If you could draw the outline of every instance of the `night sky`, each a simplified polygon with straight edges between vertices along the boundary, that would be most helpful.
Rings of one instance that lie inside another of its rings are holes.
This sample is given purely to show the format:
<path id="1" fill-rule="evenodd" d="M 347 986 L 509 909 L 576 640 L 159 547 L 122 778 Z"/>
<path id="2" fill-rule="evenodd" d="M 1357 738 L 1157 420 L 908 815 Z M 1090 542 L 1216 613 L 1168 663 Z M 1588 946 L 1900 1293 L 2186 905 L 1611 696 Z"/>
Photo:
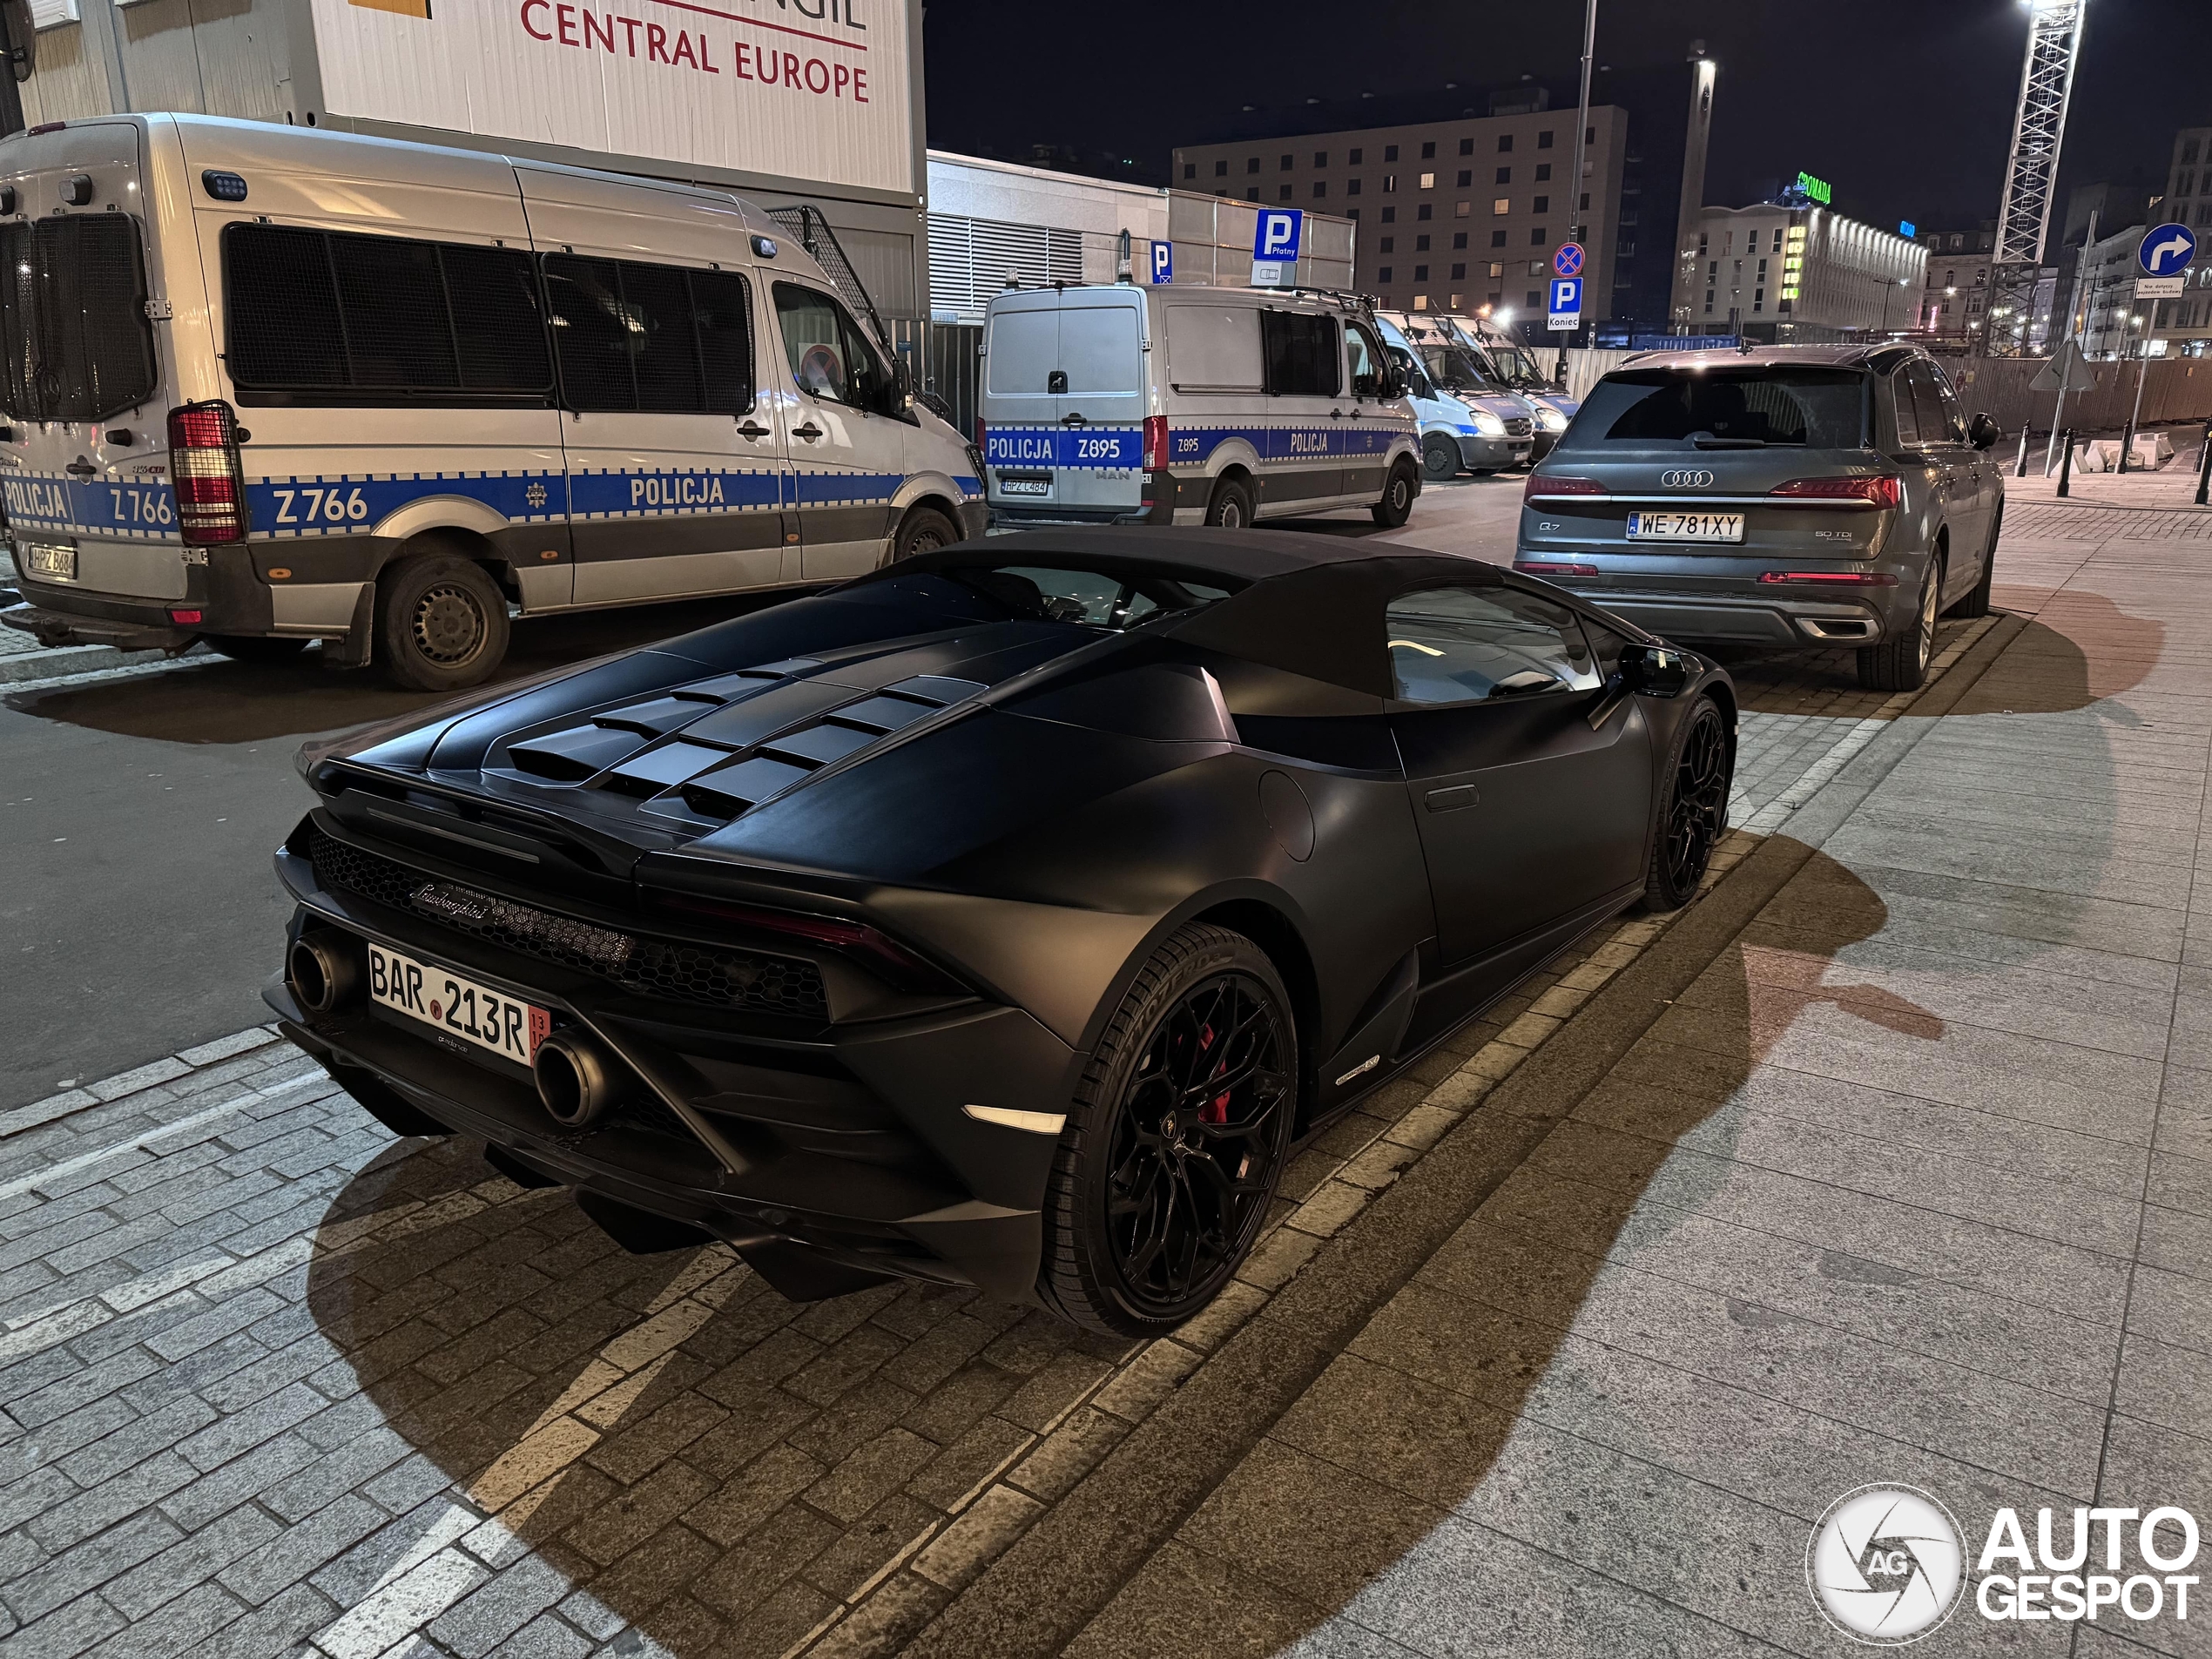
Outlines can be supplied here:
<path id="1" fill-rule="evenodd" d="M 1026 160 L 1032 143 L 1072 147 L 1090 165 L 1114 152 L 1136 163 L 1123 176 L 1162 184 L 1175 145 L 1486 112 L 1487 91 L 1532 76 L 1573 102 L 1582 10 L 1570 0 L 1468 1 L 1453 5 L 1372 0 L 1353 3 L 1193 4 L 1190 0 L 1121 0 L 1110 6 L 1014 7 L 1001 0 L 930 0 L 926 18 L 929 141 L 934 147 Z M 1831 181 L 1838 211 L 1874 223 L 1967 228 L 1996 214 L 2025 45 L 2026 10 L 2013 0 L 1601 0 L 1597 51 L 1634 113 L 1659 105 L 1631 139 L 1679 160 L 1689 41 L 1702 37 L 1721 66 L 1706 200 L 1738 206 L 1804 169 Z M 2070 185 L 2138 175 L 2162 186 L 2175 127 L 2212 124 L 2212 4 L 2206 0 L 2092 0 L 2066 139 L 2059 212 Z"/>

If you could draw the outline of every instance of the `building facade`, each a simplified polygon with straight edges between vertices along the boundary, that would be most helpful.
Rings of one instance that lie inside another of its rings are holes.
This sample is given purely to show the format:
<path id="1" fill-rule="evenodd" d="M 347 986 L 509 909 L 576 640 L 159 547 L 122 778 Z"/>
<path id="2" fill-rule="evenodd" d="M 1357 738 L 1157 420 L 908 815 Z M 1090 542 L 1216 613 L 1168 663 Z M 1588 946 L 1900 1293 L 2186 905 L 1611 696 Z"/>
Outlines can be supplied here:
<path id="1" fill-rule="evenodd" d="M 1995 224 L 1990 220 L 1970 231 L 1918 231 L 1913 239 L 1928 250 L 1925 282 L 1920 296 L 1917 328 L 1933 343 L 1971 348 L 1986 327 Z"/>
<path id="2" fill-rule="evenodd" d="M 2148 302 L 2153 310 L 2148 330 L 2154 354 L 2199 356 L 2212 354 L 2212 126 L 2183 129 L 2175 134 L 2168 177 L 2168 193 L 2160 209 L 2160 220 L 2184 223 L 2195 232 L 2199 245 L 2196 264 L 2189 274 L 2189 291 L 2182 298 Z"/>
<path id="3" fill-rule="evenodd" d="M 1552 257 L 1577 222 L 1586 230 L 1583 319 L 1608 320 L 1623 261 L 1635 259 L 1642 204 L 1632 184 L 1625 190 L 1629 122 L 1622 108 L 1602 105 L 1589 111 L 1581 201 L 1572 191 L 1575 111 L 1553 109 L 1177 148 L 1172 157 L 1172 186 L 1266 206 L 1285 205 L 1342 214 L 1355 224 L 1359 285 L 1388 309 L 1480 311 L 1519 321 L 1544 310 Z"/>
<path id="4" fill-rule="evenodd" d="M 1690 334 L 1737 333 L 1763 342 L 1818 341 L 1908 330 L 1917 322 L 1919 296 L 1926 283 L 1927 248 L 1905 237 L 1845 218 L 1824 207 L 1770 201 L 1741 208 L 1706 206 L 1683 237 L 1684 249 L 1672 302 L 1673 326 Z"/>

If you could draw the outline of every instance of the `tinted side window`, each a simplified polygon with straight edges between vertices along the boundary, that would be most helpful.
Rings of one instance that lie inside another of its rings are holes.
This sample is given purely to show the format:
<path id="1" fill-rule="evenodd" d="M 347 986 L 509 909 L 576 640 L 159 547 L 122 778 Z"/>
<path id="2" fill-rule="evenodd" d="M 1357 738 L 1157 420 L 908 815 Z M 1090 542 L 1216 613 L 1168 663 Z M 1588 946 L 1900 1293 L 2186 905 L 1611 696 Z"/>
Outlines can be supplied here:
<path id="1" fill-rule="evenodd" d="M 1339 395 L 1341 385 L 1338 325 L 1332 316 L 1269 310 L 1262 314 L 1262 334 L 1267 374 L 1266 391 L 1274 395 L 1332 397 Z"/>
<path id="2" fill-rule="evenodd" d="M 815 396 L 870 410 L 882 408 L 887 374 L 867 338 L 840 302 L 826 293 L 795 284 L 777 283 L 773 293 L 790 368 L 799 388 Z"/>
<path id="3" fill-rule="evenodd" d="M 1917 414 L 1921 442 L 1925 445 L 1963 441 L 1963 428 L 1955 438 L 1951 430 L 1949 418 L 1943 402 L 1942 390 L 1932 366 L 1924 361 L 1916 361 L 1909 367 L 1912 394 Z"/>
<path id="4" fill-rule="evenodd" d="M 1345 349 L 1352 390 L 1354 397 L 1377 397 L 1381 395 L 1386 361 L 1380 344 L 1359 324 L 1346 324 L 1345 329 Z"/>
<path id="5" fill-rule="evenodd" d="M 1397 698 L 1418 704 L 1451 704 L 1595 688 L 1601 683 L 1594 658 L 1577 618 L 1568 608 L 1532 595 L 1496 589 L 1441 588 L 1400 596 L 1386 610 L 1386 637 Z"/>
<path id="6" fill-rule="evenodd" d="M 1947 378 L 1940 368 L 1933 365 L 1924 365 L 1938 393 L 1946 427 L 1952 442 L 1964 444 L 1969 442 L 1966 420 L 1962 405 Z"/>
<path id="7" fill-rule="evenodd" d="M 263 225 L 233 224 L 223 231 L 226 366 L 239 391 L 298 401 L 372 405 L 429 401 L 454 404 L 544 400 L 553 389 L 551 360 L 529 255 L 518 250 Z"/>
<path id="8" fill-rule="evenodd" d="M 557 351 L 563 401 L 575 410 L 604 412 L 742 413 L 752 408 L 753 383 L 745 283 L 737 274 L 563 254 L 544 256 L 543 268 Z"/>
<path id="9" fill-rule="evenodd" d="M 97 420 L 141 402 L 151 395 L 157 379 L 152 332 L 147 318 L 138 220 L 127 213 L 64 215 L 0 227 L 0 329 L 5 339 L 7 409 L 20 417 L 42 420 Z"/>
<path id="10" fill-rule="evenodd" d="M 1921 441 L 1919 419 L 1907 373 L 1900 369 L 1881 381 L 1882 394 L 1888 402 L 1893 416 L 1898 448 L 1916 447 Z"/>

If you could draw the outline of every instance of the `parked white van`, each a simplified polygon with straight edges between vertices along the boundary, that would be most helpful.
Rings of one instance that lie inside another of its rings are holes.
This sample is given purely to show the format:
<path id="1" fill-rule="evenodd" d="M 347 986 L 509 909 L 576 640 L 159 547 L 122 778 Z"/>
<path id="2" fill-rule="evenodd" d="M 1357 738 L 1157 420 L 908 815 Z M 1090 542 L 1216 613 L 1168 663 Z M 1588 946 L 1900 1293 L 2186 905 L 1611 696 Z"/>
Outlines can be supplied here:
<path id="1" fill-rule="evenodd" d="M 995 523 L 1143 523 L 1243 527 L 1260 519 L 1359 506 L 1387 527 L 1404 523 L 1420 487 L 1420 433 L 1400 377 L 1363 300 L 1300 291 L 1120 285 L 1001 292 L 987 307 L 980 419 L 988 494 Z"/>
<path id="2" fill-rule="evenodd" d="M 1398 365 L 1420 428 L 1424 476 L 1432 481 L 1449 480 L 1464 469 L 1481 476 L 1529 462 L 1534 418 L 1518 400 L 1465 390 L 1447 392 L 1434 382 L 1413 340 L 1385 313 L 1374 317 L 1387 349 Z"/>
<path id="3" fill-rule="evenodd" d="M 0 143 L 0 330 L 5 333 L 0 489 L 24 598 L 0 619 L 44 641 L 180 650 L 198 637 L 235 657 L 284 656 L 320 638 L 327 662 L 359 666 L 375 656 L 401 685 L 442 690 L 484 679 L 505 651 L 510 611 L 525 616 L 837 579 L 984 529 L 981 461 L 958 432 L 923 408 L 822 268 L 759 209 L 731 194 L 463 151 L 264 124 L 160 113 L 48 125 Z"/>

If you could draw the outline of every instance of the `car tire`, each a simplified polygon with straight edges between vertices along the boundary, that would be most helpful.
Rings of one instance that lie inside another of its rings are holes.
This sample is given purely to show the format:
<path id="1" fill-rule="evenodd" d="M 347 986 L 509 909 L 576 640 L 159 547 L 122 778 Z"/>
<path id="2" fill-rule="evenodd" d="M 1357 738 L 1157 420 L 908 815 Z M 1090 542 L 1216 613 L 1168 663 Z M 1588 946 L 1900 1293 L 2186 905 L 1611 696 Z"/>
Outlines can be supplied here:
<path id="1" fill-rule="evenodd" d="M 1694 898 L 1718 840 L 1726 830 L 1735 752 L 1724 713 L 1712 697 L 1701 695 L 1676 731 L 1663 775 L 1665 781 L 1655 813 L 1646 887 L 1640 907 L 1650 914 L 1679 909 Z"/>
<path id="2" fill-rule="evenodd" d="M 1457 444 L 1442 435 L 1431 435 L 1423 441 L 1422 466 L 1424 476 L 1432 481 L 1448 480 L 1457 475 L 1461 468 L 1461 458 Z"/>
<path id="3" fill-rule="evenodd" d="M 1255 520 L 1251 489 L 1238 479 L 1224 478 L 1217 483 L 1210 500 L 1204 522 L 1208 526 L 1236 529 L 1250 528 Z"/>
<path id="4" fill-rule="evenodd" d="M 505 597 L 483 569 L 461 557 L 432 555 L 387 567 L 377 583 L 375 649 L 387 675 L 398 685 L 412 690 L 439 691 L 460 689 L 483 682 L 497 668 L 509 644 L 509 627 Z"/>
<path id="5" fill-rule="evenodd" d="M 1859 649 L 1857 653 L 1858 676 L 1865 689 L 1892 692 L 1918 690 L 1925 682 L 1932 657 L 1936 620 L 1939 610 L 1943 563 L 1939 555 L 1929 559 L 1913 623 L 1905 631 L 1877 645 Z"/>
<path id="6" fill-rule="evenodd" d="M 1386 529 L 1398 528 L 1407 523 L 1419 487 L 1415 469 L 1411 460 L 1402 460 L 1393 466 L 1387 477 L 1382 498 L 1371 508 L 1371 514 L 1375 523 Z"/>
<path id="7" fill-rule="evenodd" d="M 922 553 L 931 552 L 956 544 L 961 538 L 960 529 L 947 515 L 933 507 L 919 506 L 910 510 L 900 525 L 893 543 L 892 560 L 898 563 Z"/>
<path id="8" fill-rule="evenodd" d="M 1112 1016 L 1082 1075 L 1060 1138 L 1046 1192 L 1038 1289 L 1044 1304 L 1076 1325 L 1120 1337 L 1163 1335 L 1202 1311 L 1232 1278 L 1264 1222 L 1290 1145 L 1300 1064 L 1291 1000 L 1271 960 L 1248 937 L 1218 927 L 1194 924 L 1177 930 L 1148 959 Z M 1214 1095 L 1225 1075 L 1238 1081 Z"/>
<path id="9" fill-rule="evenodd" d="M 1974 588 L 1954 609 L 1953 614 L 1963 618 L 1978 618 L 1989 615 L 1993 579 L 1993 562 L 2002 523 L 2002 508 L 2000 503 L 1984 554 L 1980 573 Z"/>
<path id="10" fill-rule="evenodd" d="M 217 652 L 238 662 L 259 664 L 273 664 L 293 660 L 304 651 L 309 642 L 304 639 L 277 637 L 214 635 L 200 635 L 201 641 Z"/>

